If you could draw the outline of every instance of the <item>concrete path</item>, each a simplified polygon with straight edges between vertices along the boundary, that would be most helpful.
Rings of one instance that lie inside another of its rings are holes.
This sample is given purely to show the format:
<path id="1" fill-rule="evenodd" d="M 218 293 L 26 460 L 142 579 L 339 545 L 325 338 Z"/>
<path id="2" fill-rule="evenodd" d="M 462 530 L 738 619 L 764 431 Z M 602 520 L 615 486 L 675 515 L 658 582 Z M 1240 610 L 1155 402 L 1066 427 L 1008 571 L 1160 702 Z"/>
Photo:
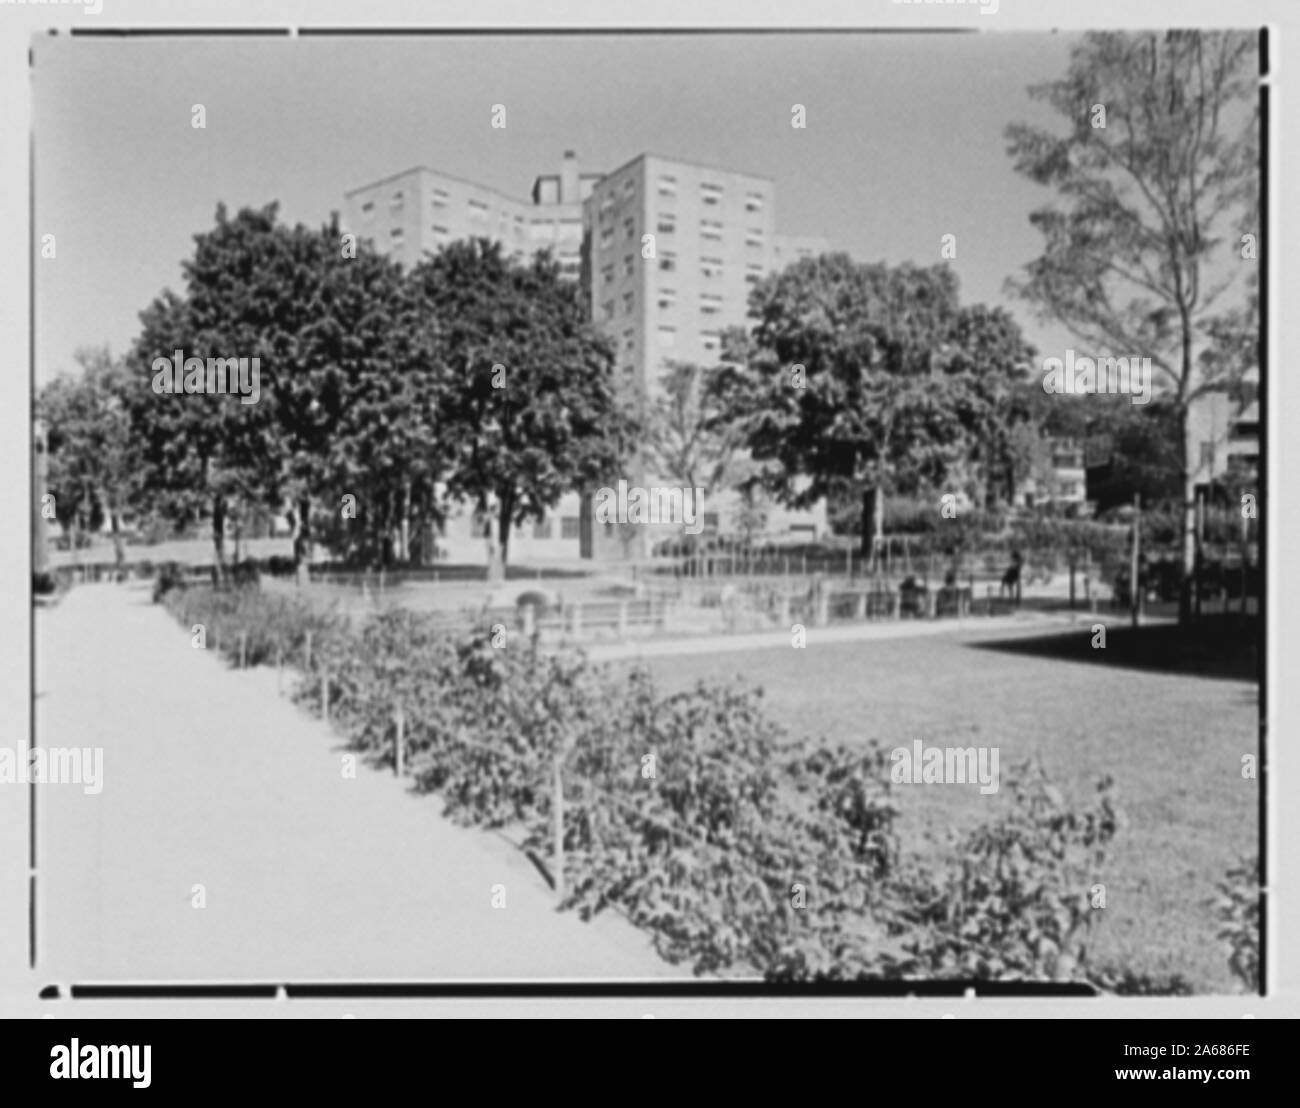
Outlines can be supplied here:
<path id="1" fill-rule="evenodd" d="M 36 614 L 36 726 L 42 746 L 103 747 L 103 791 L 94 796 L 71 784 L 42 786 L 38 791 L 38 978 L 58 984 L 117 981 L 532 980 L 689 977 L 689 970 L 666 965 L 654 954 L 645 935 L 614 915 L 588 923 L 553 909 L 553 895 L 527 859 L 496 834 L 456 827 L 441 817 L 438 798 L 408 793 L 409 783 L 359 764 L 355 780 L 342 777 L 342 740 L 277 693 L 274 670 L 229 671 L 213 654 L 191 648 L 189 635 L 139 588 L 94 584 L 73 589 L 56 608 Z M 505 886 L 506 907 L 493 908 L 493 886 Z M 192 906 L 201 884 L 207 907 Z"/>

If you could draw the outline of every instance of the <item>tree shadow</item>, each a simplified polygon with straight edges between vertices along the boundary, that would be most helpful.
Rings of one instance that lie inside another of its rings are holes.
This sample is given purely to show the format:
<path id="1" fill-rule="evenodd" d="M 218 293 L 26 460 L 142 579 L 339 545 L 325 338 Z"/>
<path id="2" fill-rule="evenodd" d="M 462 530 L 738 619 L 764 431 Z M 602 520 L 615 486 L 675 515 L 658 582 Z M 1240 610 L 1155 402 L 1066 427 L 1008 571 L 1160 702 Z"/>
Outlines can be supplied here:
<path id="1" fill-rule="evenodd" d="M 967 644 L 973 648 L 1058 660 L 1218 679 L 1259 682 L 1261 675 L 1262 648 L 1258 618 L 1233 615 L 1211 615 L 1186 628 L 1172 623 L 1133 628 L 1120 623 L 1115 617 L 1085 616 L 1074 630 L 1062 634 L 1013 639 L 997 639 Z M 1095 623 L 1106 627 L 1105 648 L 1093 646 Z"/>

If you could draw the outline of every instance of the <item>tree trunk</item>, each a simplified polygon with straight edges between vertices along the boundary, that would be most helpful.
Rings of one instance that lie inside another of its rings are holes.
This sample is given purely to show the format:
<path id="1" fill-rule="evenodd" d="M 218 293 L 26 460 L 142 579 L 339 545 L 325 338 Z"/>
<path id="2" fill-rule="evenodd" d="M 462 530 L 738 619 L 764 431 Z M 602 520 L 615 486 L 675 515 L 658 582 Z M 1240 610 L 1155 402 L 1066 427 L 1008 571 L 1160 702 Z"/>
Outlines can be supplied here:
<path id="1" fill-rule="evenodd" d="M 297 525 L 294 540 L 294 558 L 296 578 L 299 585 L 304 586 L 310 583 L 310 574 L 309 569 L 311 538 L 310 519 L 310 498 L 304 496 L 298 500 Z"/>
<path id="2" fill-rule="evenodd" d="M 111 528 L 113 537 L 115 561 L 115 568 L 119 576 L 122 574 L 125 562 L 125 555 L 123 538 L 121 528 L 121 512 L 114 507 L 110 507 Z"/>
<path id="3" fill-rule="evenodd" d="M 404 564 L 410 562 L 411 510 L 412 506 L 411 485 L 408 481 L 403 483 L 398 554 L 398 560 Z"/>
<path id="4" fill-rule="evenodd" d="M 214 551 L 214 561 L 213 572 L 214 584 L 219 586 L 225 582 L 225 560 L 224 533 L 226 517 L 226 507 L 224 497 L 217 495 L 212 498 L 212 535 Z"/>
<path id="5" fill-rule="evenodd" d="M 860 553 L 864 565 L 868 563 L 872 552 L 872 540 L 874 532 L 874 497 L 872 489 L 868 488 L 863 490 L 860 527 L 861 543 Z"/>
<path id="6" fill-rule="evenodd" d="M 1193 590 L 1195 586 L 1196 540 L 1195 474 L 1197 461 L 1199 457 L 1199 444 L 1189 440 L 1189 423 L 1187 407 L 1182 405 L 1179 416 L 1179 431 L 1183 446 L 1182 491 L 1183 500 L 1182 521 L 1182 578 L 1179 593 L 1179 624 L 1191 623 L 1193 608 Z"/>
<path id="7" fill-rule="evenodd" d="M 492 579 L 499 580 L 504 580 L 508 561 L 508 552 L 510 528 L 513 514 L 514 501 L 512 497 L 506 497 L 499 500 L 498 517 L 498 539 L 496 565 L 498 576 Z"/>

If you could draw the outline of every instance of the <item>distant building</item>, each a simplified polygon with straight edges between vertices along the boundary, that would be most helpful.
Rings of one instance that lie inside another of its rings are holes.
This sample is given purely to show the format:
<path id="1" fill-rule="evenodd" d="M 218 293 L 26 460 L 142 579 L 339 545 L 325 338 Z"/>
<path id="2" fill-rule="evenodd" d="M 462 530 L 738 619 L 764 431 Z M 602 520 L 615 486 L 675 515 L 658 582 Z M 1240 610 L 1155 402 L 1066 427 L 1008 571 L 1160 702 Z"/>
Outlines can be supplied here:
<path id="1" fill-rule="evenodd" d="M 44 425 L 40 420 L 36 420 L 33 428 L 32 439 L 32 516 L 31 520 L 32 536 L 32 574 L 40 574 L 48 572 L 50 562 L 49 535 L 43 511 L 44 507 L 43 498 L 47 492 L 47 469 L 48 465 L 46 431 Z"/>
<path id="2" fill-rule="evenodd" d="M 1258 370 L 1252 369 L 1245 374 L 1239 386 L 1233 389 L 1204 393 L 1193 401 L 1188 410 L 1187 431 L 1190 454 L 1194 467 L 1193 478 L 1198 488 L 1208 488 L 1223 481 L 1231 471 L 1252 480 L 1258 478 L 1260 449 L 1258 389 Z"/>
<path id="3" fill-rule="evenodd" d="M 1069 438 L 1050 438 L 1046 444 L 1048 455 L 1046 471 L 1026 479 L 1018 490 L 1015 502 L 1019 506 L 1032 509 L 1049 508 L 1058 511 L 1086 513 L 1088 508 L 1087 483 L 1087 463 L 1085 443 Z"/>
<path id="4" fill-rule="evenodd" d="M 826 240 L 815 236 L 783 236 L 776 233 L 774 182 L 764 177 L 644 153 L 609 173 L 582 173 L 572 151 L 566 151 L 558 174 L 537 176 L 528 201 L 423 166 L 346 193 L 346 227 L 379 251 L 409 265 L 453 240 L 482 236 L 502 244 L 516 261 L 549 246 L 568 277 L 577 280 L 587 267 L 592 321 L 614 343 L 619 388 L 650 401 L 661 393 L 661 378 L 670 361 L 690 362 L 709 368 L 721 362 L 721 333 L 727 327 L 746 324 L 748 295 L 752 283 L 797 259 L 825 252 Z M 511 540 L 512 556 L 644 557 L 653 541 L 680 533 L 680 527 L 641 527 L 630 536 L 613 525 L 597 526 L 592 519 L 592 497 L 568 494 L 545 520 L 520 528 Z M 824 509 L 799 513 L 776 508 L 769 513 L 766 529 L 815 536 L 826 532 Z M 441 541 L 448 547 L 483 542 L 481 522 L 466 508 L 448 523 Z M 739 505 L 732 497 L 706 505 L 706 528 L 730 531 Z M 647 486 L 668 481 L 649 474 L 610 474 L 610 487 L 621 477 Z"/>

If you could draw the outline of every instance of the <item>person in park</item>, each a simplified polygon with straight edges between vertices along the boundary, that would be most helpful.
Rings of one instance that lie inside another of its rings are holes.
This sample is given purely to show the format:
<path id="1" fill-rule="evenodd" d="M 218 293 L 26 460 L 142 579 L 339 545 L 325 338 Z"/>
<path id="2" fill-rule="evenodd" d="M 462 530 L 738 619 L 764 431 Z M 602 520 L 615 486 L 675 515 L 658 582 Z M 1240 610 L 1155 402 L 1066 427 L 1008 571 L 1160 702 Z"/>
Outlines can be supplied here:
<path id="1" fill-rule="evenodd" d="M 1003 576 L 1000 589 L 1000 595 L 1009 593 L 1017 607 L 1021 600 L 1021 574 L 1023 561 L 1019 550 L 1013 550 L 1011 554 L 1011 564 Z"/>

